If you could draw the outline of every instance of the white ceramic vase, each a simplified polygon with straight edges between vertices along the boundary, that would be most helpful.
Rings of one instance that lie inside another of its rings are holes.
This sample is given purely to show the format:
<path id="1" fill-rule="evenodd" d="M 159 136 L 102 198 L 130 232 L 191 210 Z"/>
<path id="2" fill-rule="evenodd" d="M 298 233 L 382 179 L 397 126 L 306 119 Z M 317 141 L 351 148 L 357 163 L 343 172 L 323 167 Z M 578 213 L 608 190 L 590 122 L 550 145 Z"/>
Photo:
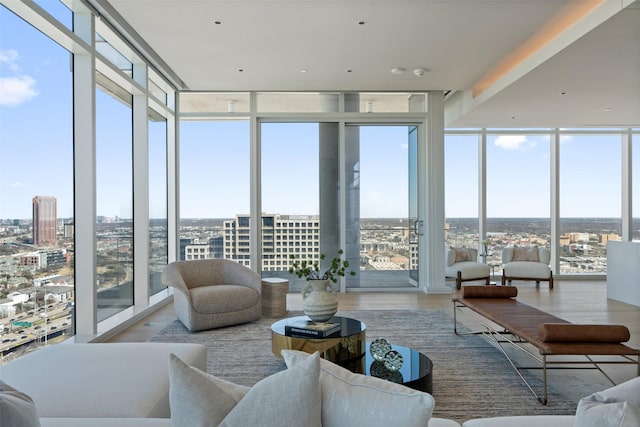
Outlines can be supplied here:
<path id="1" fill-rule="evenodd" d="M 338 295 L 330 280 L 309 280 L 302 291 L 303 309 L 304 313 L 313 321 L 319 323 L 326 322 L 334 316 L 337 311 L 338 303 Z"/>

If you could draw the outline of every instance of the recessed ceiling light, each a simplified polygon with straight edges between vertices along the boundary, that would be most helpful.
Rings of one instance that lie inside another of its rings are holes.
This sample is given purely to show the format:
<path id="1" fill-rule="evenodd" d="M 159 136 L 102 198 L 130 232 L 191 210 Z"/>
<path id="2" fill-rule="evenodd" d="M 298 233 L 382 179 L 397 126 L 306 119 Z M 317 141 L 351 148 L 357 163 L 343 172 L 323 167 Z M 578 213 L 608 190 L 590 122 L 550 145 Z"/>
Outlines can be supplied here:
<path id="1" fill-rule="evenodd" d="M 563 91 L 559 93 L 562 95 L 566 95 L 566 93 L 567 92 Z"/>
<path id="2" fill-rule="evenodd" d="M 299 72 L 302 73 L 307 73 L 308 70 L 306 69 L 300 69 Z"/>
<path id="3" fill-rule="evenodd" d="M 391 73 L 395 75 L 399 75 L 405 73 L 406 71 L 406 69 L 401 67 L 396 67 L 391 70 Z"/>
<path id="4" fill-rule="evenodd" d="M 358 24 L 359 25 L 365 25 L 366 23 L 366 21 L 362 20 L 363 21 L 359 21 Z"/>
<path id="5" fill-rule="evenodd" d="M 214 24 L 219 25 L 221 25 L 223 22 L 220 20 L 216 20 L 215 19 Z"/>
<path id="6" fill-rule="evenodd" d="M 346 72 L 348 73 L 352 73 L 352 69 L 347 69 Z"/>
<path id="7" fill-rule="evenodd" d="M 244 69 L 238 69 L 238 72 L 244 72 Z"/>
<path id="8" fill-rule="evenodd" d="M 423 68 L 415 68 L 413 72 L 415 75 L 420 77 L 425 75 L 426 74 L 428 70 L 427 70 Z"/>
<path id="9" fill-rule="evenodd" d="M 614 109 L 611 107 L 605 107 L 604 106 L 603 111 L 608 112 L 610 112 Z"/>

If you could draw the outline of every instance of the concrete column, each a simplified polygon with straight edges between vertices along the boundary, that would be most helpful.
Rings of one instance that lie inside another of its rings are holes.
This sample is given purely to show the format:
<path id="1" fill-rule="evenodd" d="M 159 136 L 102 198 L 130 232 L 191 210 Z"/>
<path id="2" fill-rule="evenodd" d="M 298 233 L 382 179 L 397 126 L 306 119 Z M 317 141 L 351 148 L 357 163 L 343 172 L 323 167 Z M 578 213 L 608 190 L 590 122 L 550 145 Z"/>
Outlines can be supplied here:
<path id="1" fill-rule="evenodd" d="M 419 202 L 424 214 L 426 232 L 420 236 L 420 272 L 421 282 L 425 283 L 427 293 L 451 293 L 451 288 L 445 285 L 444 232 L 445 217 L 444 212 L 444 95 L 442 91 L 429 92 L 428 99 L 428 119 L 426 137 L 424 144 L 419 145 L 418 153 L 419 159 L 419 178 L 420 184 L 424 184 L 425 191 L 420 192 L 425 198 Z"/>

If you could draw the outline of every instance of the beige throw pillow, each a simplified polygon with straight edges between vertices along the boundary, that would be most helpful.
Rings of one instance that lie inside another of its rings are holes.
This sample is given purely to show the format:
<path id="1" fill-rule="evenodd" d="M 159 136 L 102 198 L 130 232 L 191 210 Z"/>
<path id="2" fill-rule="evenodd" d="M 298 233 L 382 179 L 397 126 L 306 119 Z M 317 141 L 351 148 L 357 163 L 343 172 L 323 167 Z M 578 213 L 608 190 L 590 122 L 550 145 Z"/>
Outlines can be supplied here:
<path id="1" fill-rule="evenodd" d="M 468 249 L 464 248 L 452 248 L 455 252 L 455 263 L 459 262 L 470 261 L 470 255 Z"/>
<path id="2" fill-rule="evenodd" d="M 319 379 L 319 355 L 317 353 L 293 370 L 286 370 L 265 378 L 250 388 L 234 384 L 203 372 L 196 368 L 189 366 L 172 353 L 170 357 L 170 402 L 172 427 L 256 426 L 261 424 L 276 427 L 289 427 L 293 425 L 301 425 L 315 427 L 321 427 L 321 399 Z"/>
<path id="3" fill-rule="evenodd" d="M 362 427 L 383 426 L 426 427 L 431 417 L 435 402 L 430 394 L 415 390 L 408 387 L 378 378 L 353 373 L 328 361 L 320 359 L 320 381 L 322 396 L 322 426 L 327 427 Z M 292 350 L 283 350 L 282 354 L 289 369 L 295 368 L 309 358 L 309 353 Z"/>
<path id="4" fill-rule="evenodd" d="M 183 362 L 176 354 L 170 354 L 170 394 L 169 392 L 172 426 L 176 427 L 183 426 L 201 427 L 218 426 L 226 416 L 248 392 L 249 387 L 234 384 L 204 372 Z"/>
<path id="5" fill-rule="evenodd" d="M 532 246 L 522 247 L 514 246 L 513 257 L 512 261 L 532 261 L 539 262 L 538 250 L 538 246 Z"/>

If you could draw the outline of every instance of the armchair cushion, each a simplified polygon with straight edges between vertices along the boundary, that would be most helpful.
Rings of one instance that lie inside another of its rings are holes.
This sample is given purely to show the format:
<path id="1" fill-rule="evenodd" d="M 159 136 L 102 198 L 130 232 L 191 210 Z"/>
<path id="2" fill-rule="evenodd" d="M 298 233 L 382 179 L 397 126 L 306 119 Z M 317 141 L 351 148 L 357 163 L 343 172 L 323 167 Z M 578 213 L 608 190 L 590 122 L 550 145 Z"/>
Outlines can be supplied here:
<path id="1" fill-rule="evenodd" d="M 459 248 L 450 246 L 446 246 L 446 255 L 447 267 L 457 263 L 470 261 L 475 262 L 477 261 L 477 250 L 470 248 Z"/>
<path id="2" fill-rule="evenodd" d="M 546 279 L 550 276 L 550 269 L 548 265 L 539 262 L 523 261 L 513 261 L 504 265 L 504 274 L 510 277 L 528 278 L 535 279 L 535 278 Z"/>
<path id="3" fill-rule="evenodd" d="M 462 281 L 466 280 L 490 277 L 490 267 L 486 264 L 478 262 L 472 261 L 466 261 L 464 262 L 459 262 L 445 268 L 445 273 L 447 277 L 457 277 L 457 273 L 460 272 Z"/>
<path id="4" fill-rule="evenodd" d="M 539 262 L 538 247 L 536 246 L 521 247 L 515 246 L 513 250 L 513 256 L 512 261 L 530 261 Z"/>
<path id="5" fill-rule="evenodd" d="M 453 249 L 455 253 L 455 262 L 474 261 L 476 259 L 472 259 L 470 255 L 469 250 L 466 248 L 453 248 Z"/>
<path id="6" fill-rule="evenodd" d="M 193 309 L 201 313 L 223 313 L 241 310 L 249 308 L 261 302 L 259 294 L 251 288 L 235 285 L 218 285 L 216 286 L 204 286 L 191 289 L 190 291 Z"/>

